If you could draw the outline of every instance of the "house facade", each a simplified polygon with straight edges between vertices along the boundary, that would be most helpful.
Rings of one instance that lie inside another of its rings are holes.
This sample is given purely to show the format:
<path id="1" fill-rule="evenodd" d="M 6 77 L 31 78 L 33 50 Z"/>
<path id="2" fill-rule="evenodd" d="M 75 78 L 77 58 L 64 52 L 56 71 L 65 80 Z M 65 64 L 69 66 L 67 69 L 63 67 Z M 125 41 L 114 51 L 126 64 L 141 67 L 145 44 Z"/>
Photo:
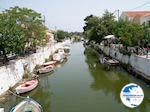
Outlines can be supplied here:
<path id="1" fill-rule="evenodd" d="M 47 30 L 46 35 L 46 42 L 49 43 L 54 42 L 54 35 L 52 30 Z"/>
<path id="2" fill-rule="evenodd" d="M 120 17 L 120 19 L 125 20 L 132 21 L 132 22 L 141 24 L 148 25 L 150 28 L 150 11 L 126 11 L 122 12 L 122 13 Z"/>

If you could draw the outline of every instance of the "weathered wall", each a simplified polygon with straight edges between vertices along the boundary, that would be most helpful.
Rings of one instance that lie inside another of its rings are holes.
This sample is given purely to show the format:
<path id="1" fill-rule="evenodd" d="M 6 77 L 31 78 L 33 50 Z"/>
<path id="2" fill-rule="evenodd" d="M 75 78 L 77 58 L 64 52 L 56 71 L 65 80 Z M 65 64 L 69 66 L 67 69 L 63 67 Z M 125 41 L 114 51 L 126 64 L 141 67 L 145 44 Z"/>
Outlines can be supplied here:
<path id="1" fill-rule="evenodd" d="M 46 58 L 47 58 L 52 54 L 60 47 L 65 43 L 56 43 L 58 44 L 49 45 L 46 47 L 41 48 L 37 50 L 37 53 L 35 53 L 26 57 L 23 59 L 19 59 L 11 61 L 9 65 L 4 66 L 0 67 L 0 95 L 1 95 L 7 91 L 10 87 L 12 87 L 19 82 L 22 78 L 25 72 L 25 70 L 31 72 L 32 72 L 36 65 L 39 64 L 39 65 L 43 63 L 44 63 L 45 59 Z"/>
<path id="2" fill-rule="evenodd" d="M 125 64 L 127 64 L 131 65 L 133 69 L 141 73 L 140 75 L 144 76 L 146 78 L 150 79 L 150 59 L 143 57 L 141 57 L 137 55 L 133 54 L 130 56 L 121 54 L 117 49 L 109 48 L 110 47 L 99 46 L 99 47 L 105 54 L 109 55 L 114 58 Z"/>
<path id="3" fill-rule="evenodd" d="M 15 85 L 17 81 L 18 83 L 19 79 L 20 81 L 24 73 L 24 71 L 22 61 L 21 59 L 14 62 L 10 62 L 12 63 L 6 66 L 0 67 L 0 95 L 2 94 L 10 88 L 8 87 L 11 87 Z"/>
<path id="4" fill-rule="evenodd" d="M 142 73 L 143 73 L 144 77 L 147 77 L 149 80 L 150 74 L 150 59 L 146 58 L 147 57 L 142 57 L 135 55 L 131 55 L 130 58 L 130 65 L 137 70 Z"/>

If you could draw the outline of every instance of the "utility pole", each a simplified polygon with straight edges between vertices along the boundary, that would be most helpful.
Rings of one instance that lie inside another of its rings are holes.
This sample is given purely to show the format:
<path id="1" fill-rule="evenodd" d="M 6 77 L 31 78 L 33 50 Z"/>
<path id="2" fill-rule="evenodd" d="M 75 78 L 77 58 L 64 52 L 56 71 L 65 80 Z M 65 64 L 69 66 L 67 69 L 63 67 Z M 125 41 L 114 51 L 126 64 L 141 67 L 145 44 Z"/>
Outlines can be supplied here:
<path id="1" fill-rule="evenodd" d="M 119 18 L 120 14 L 119 15 L 120 11 L 119 8 L 117 11 L 116 9 L 113 13 L 113 14 L 117 13 L 117 19 L 119 22 Z"/>
<path id="2" fill-rule="evenodd" d="M 117 12 L 118 20 L 119 22 L 119 17 L 120 13 L 119 15 L 120 10 L 118 8 Z"/>
<path id="3" fill-rule="evenodd" d="M 45 25 L 45 15 L 43 15 L 44 23 L 44 27 Z"/>
<path id="4" fill-rule="evenodd" d="M 55 30 L 56 36 L 55 34 L 56 38 L 57 39 L 58 39 L 57 36 L 57 27 L 55 25 Z"/>

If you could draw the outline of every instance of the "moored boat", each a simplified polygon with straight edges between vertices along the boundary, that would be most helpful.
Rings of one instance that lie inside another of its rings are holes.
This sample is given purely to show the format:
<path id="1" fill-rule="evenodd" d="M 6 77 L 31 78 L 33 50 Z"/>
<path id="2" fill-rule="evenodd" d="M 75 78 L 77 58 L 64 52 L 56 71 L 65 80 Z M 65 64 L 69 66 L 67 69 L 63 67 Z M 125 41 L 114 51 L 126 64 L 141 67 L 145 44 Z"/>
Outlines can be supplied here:
<path id="1" fill-rule="evenodd" d="M 66 46 L 63 46 L 64 49 L 69 50 L 70 50 L 70 46 L 64 45 Z"/>
<path id="2" fill-rule="evenodd" d="M 60 55 L 64 55 L 65 53 L 63 48 L 60 48 L 59 47 L 58 52 Z"/>
<path id="3" fill-rule="evenodd" d="M 65 53 L 64 56 L 66 58 L 72 54 L 69 53 Z"/>
<path id="4" fill-rule="evenodd" d="M 60 62 L 62 62 L 64 58 L 64 55 L 62 54 L 57 53 L 53 54 L 53 60 Z"/>
<path id="5" fill-rule="evenodd" d="M 63 46 L 64 51 L 65 53 L 69 53 L 70 51 L 70 46 L 64 45 L 66 46 Z"/>
<path id="6" fill-rule="evenodd" d="M 37 73 L 41 74 L 50 72 L 54 70 L 54 66 L 52 65 L 48 65 L 50 66 L 47 66 L 37 70 Z"/>
<path id="7" fill-rule="evenodd" d="M 115 65 L 119 65 L 119 61 L 115 60 L 116 59 L 111 59 L 107 57 L 104 57 L 104 64 L 112 65 L 115 66 Z"/>
<path id="8" fill-rule="evenodd" d="M 17 94 L 25 93 L 30 91 L 34 89 L 38 84 L 38 79 L 32 79 L 34 80 L 27 81 L 24 83 L 15 88 Z"/>
<path id="9" fill-rule="evenodd" d="M 43 64 L 44 68 L 45 67 L 47 66 L 52 65 L 54 66 L 55 65 L 57 61 L 50 61 Z"/>
<path id="10" fill-rule="evenodd" d="M 13 108 L 9 111 L 11 112 L 43 112 L 42 106 L 37 102 L 31 98 L 28 97 L 26 98 Z"/>

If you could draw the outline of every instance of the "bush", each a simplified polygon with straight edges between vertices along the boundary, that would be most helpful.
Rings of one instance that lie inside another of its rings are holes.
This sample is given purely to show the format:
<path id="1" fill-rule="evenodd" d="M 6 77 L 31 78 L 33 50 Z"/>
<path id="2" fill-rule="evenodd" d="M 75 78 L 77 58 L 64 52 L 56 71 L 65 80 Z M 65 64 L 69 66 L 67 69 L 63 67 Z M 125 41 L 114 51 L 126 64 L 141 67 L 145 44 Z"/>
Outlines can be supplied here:
<path id="1" fill-rule="evenodd" d="M 47 58 L 46 57 L 45 62 L 47 62 L 51 59 Z"/>
<path id="2" fill-rule="evenodd" d="M 131 52 L 128 51 L 124 49 L 121 49 L 118 51 L 124 55 L 126 55 L 131 56 Z"/>
<path id="3" fill-rule="evenodd" d="M 27 79 L 32 77 L 32 73 L 31 72 L 27 70 L 27 71 L 24 73 L 23 78 Z"/>
<path id="4" fill-rule="evenodd" d="M 36 65 L 35 68 L 36 71 L 38 69 L 41 68 L 41 65 Z"/>

